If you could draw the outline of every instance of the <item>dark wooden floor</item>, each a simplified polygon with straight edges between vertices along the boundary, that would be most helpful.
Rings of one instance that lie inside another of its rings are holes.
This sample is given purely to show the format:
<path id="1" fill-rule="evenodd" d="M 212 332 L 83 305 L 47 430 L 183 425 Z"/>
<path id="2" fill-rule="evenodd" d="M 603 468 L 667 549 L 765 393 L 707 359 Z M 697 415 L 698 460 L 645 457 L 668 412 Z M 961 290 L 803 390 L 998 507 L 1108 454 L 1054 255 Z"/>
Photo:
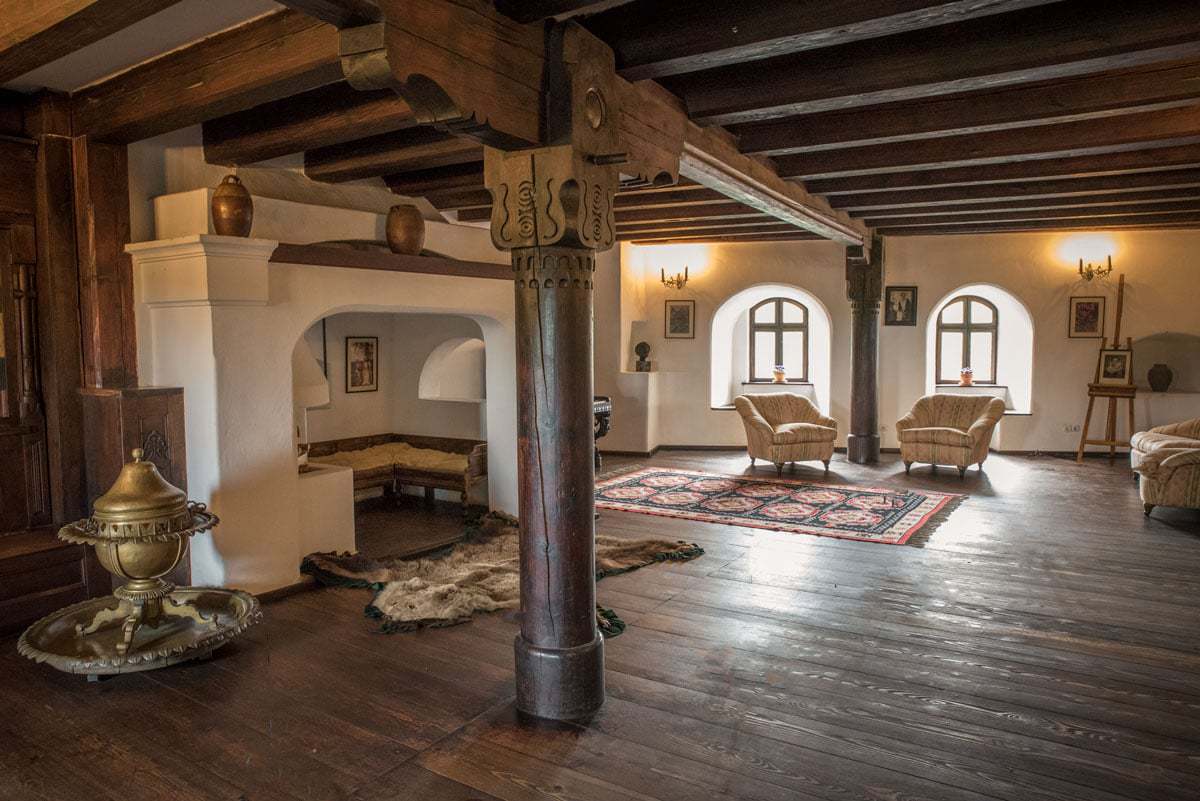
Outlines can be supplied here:
<path id="1" fill-rule="evenodd" d="M 839 456 L 829 480 L 967 491 L 972 495 L 923 548 L 886 546 L 607 512 L 599 528 L 611 534 L 655 534 L 701 541 L 709 552 L 695 562 L 657 566 L 600 582 L 599 599 L 627 619 L 629 631 L 606 644 L 609 701 L 590 726 L 518 726 L 512 710 L 512 616 L 488 615 L 461 627 L 385 636 L 361 615 L 368 593 L 322 589 L 267 606 L 266 624 L 210 662 L 91 685 L 18 658 L 11 639 L 0 643 L 0 798 L 144 801 L 321 799 L 714 801 L 718 799 L 952 799 L 1194 801 L 1200 794 L 1200 517 L 1181 513 L 1145 520 L 1127 469 L 1096 459 L 1081 467 L 1064 460 L 993 457 L 984 476 L 918 468 L 909 479 L 894 460 L 872 469 L 848 465 Z M 656 463 L 741 472 L 747 462 L 730 454 L 660 454 Z"/>

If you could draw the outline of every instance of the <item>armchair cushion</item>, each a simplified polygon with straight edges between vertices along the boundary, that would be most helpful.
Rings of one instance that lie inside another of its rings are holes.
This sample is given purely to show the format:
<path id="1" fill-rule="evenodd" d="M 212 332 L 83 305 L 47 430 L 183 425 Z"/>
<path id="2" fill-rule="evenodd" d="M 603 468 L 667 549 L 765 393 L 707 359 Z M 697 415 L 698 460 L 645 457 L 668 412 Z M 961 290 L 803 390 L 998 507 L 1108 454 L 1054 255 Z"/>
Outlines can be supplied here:
<path id="1" fill-rule="evenodd" d="M 836 428 L 808 423 L 784 423 L 775 427 L 773 438 L 774 444 L 785 444 L 815 442 L 833 442 L 836 438 Z"/>
<path id="2" fill-rule="evenodd" d="M 922 443 L 953 446 L 969 448 L 973 445 L 974 440 L 968 432 L 953 427 L 925 427 L 921 428 L 911 428 L 901 431 L 899 440 L 903 443 Z"/>

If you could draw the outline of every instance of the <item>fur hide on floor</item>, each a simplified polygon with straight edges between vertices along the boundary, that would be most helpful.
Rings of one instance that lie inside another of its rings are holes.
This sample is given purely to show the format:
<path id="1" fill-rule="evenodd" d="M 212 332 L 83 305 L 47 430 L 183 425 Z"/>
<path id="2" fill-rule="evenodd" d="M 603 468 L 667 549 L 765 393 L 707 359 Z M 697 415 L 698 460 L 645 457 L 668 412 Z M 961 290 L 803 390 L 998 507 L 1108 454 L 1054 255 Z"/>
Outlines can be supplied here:
<path id="1" fill-rule="evenodd" d="M 494 513 L 486 515 L 477 526 L 469 527 L 466 538 L 448 551 L 418 559 L 372 558 L 359 554 L 314 553 L 304 559 L 300 570 L 327 585 L 372 588 L 377 594 L 366 610 L 368 615 L 382 619 L 385 632 L 408 631 L 427 626 L 445 626 L 464 622 L 476 613 L 519 608 L 519 573 L 518 532 L 516 520 Z M 657 539 L 627 539 L 598 535 L 596 539 L 596 579 L 633 570 L 662 561 L 692 559 L 704 553 L 696 544 Z M 598 609 L 598 624 L 607 637 L 618 635 L 625 625 L 610 610 Z"/>

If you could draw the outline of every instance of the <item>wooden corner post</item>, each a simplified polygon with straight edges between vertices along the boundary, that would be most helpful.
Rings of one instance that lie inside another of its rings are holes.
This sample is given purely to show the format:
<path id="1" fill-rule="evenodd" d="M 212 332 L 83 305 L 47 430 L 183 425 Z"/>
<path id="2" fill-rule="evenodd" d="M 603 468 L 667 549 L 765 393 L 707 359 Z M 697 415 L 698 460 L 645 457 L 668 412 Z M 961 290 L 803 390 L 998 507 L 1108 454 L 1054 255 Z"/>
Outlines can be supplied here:
<path id="1" fill-rule="evenodd" d="M 547 41 L 546 147 L 512 152 L 485 149 L 485 181 L 494 198 L 491 228 L 494 245 L 511 253 L 516 303 L 520 547 L 522 628 L 515 642 L 518 710 L 530 716 L 560 720 L 582 719 L 599 709 L 604 700 L 603 645 L 595 619 L 594 474 L 591 443 L 593 432 L 593 279 L 596 251 L 610 248 L 615 240 L 613 200 L 619 177 L 613 164 L 619 161 L 612 52 L 571 24 L 552 30 Z"/>
<path id="2" fill-rule="evenodd" d="M 884 251 L 882 237 L 871 237 L 868 246 L 851 246 L 846 249 L 847 291 L 852 313 L 851 378 L 851 420 L 847 446 L 848 460 L 857 463 L 873 463 L 878 461 L 880 450 L 878 415 L 878 357 L 879 309 L 882 295 Z"/>

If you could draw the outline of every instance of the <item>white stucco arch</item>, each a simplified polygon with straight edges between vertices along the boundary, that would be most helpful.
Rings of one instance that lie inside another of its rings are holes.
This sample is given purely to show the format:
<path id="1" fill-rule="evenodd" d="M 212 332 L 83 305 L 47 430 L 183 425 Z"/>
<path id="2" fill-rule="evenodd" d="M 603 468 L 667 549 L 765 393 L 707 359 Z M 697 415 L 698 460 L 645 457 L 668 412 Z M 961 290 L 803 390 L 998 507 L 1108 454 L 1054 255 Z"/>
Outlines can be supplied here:
<path id="1" fill-rule="evenodd" d="M 480 402 L 486 399 L 486 343 L 479 338 L 457 337 L 441 343 L 427 357 L 421 371 L 418 390 L 419 397 L 424 399 L 466 402 Z"/>
<path id="2" fill-rule="evenodd" d="M 832 330 L 830 312 L 816 295 L 798 286 L 780 283 L 762 283 L 745 288 L 727 298 L 714 312 L 711 323 L 710 376 L 710 406 L 717 407 L 728 405 L 741 389 L 741 384 L 746 378 L 748 310 L 757 303 L 772 297 L 785 297 L 803 304 L 809 310 L 809 378 L 819 409 L 829 414 L 831 393 L 831 358 Z"/>
<path id="3" fill-rule="evenodd" d="M 926 392 L 936 392 L 936 331 L 938 318 L 942 310 L 953 298 L 963 295 L 979 296 L 996 306 L 999 323 L 996 384 L 1007 387 L 1006 404 L 1010 410 L 1020 413 L 1031 412 L 1034 350 L 1034 328 L 1033 317 L 1022 300 L 1003 287 L 989 283 L 975 283 L 961 286 L 943 295 L 932 308 L 926 322 Z"/>

